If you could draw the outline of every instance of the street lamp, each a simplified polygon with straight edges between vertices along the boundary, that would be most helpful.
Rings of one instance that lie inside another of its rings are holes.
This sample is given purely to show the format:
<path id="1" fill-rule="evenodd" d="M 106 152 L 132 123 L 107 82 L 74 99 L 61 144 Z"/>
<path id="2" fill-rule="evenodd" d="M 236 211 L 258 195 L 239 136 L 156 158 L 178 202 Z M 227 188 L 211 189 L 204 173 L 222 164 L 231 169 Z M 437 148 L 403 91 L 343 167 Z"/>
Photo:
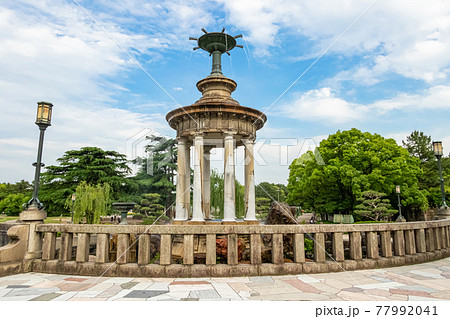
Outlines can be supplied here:
<path id="1" fill-rule="evenodd" d="M 46 166 L 41 162 L 44 137 L 44 133 L 47 127 L 51 126 L 52 104 L 47 102 L 38 102 L 37 115 L 35 124 L 39 127 L 40 131 L 40 135 L 38 147 L 37 162 L 32 165 L 36 167 L 35 172 L 34 185 L 32 199 L 28 202 L 28 206 L 34 207 L 40 210 L 43 206 L 38 199 L 39 183 L 41 166 L 42 167 Z"/>
<path id="2" fill-rule="evenodd" d="M 397 219 L 396 218 L 396 222 L 406 222 L 406 220 L 402 215 L 401 207 L 400 194 L 401 192 L 400 187 L 398 184 L 396 187 L 396 191 L 398 199 L 399 215 Z"/>
<path id="3" fill-rule="evenodd" d="M 74 208 L 74 204 L 76 199 L 76 194 L 74 194 L 76 193 L 72 194 L 71 198 L 72 202 L 72 206 L 71 219 L 71 223 L 73 223 Z"/>
<path id="4" fill-rule="evenodd" d="M 445 193 L 444 182 L 442 171 L 441 159 L 443 155 L 443 151 L 442 142 L 440 141 L 433 141 L 433 148 L 435 157 L 437 158 L 439 171 L 440 186 L 441 188 L 442 204 L 439 210 L 439 214 L 437 215 L 445 214 L 448 207 L 446 203 L 445 197 Z"/>

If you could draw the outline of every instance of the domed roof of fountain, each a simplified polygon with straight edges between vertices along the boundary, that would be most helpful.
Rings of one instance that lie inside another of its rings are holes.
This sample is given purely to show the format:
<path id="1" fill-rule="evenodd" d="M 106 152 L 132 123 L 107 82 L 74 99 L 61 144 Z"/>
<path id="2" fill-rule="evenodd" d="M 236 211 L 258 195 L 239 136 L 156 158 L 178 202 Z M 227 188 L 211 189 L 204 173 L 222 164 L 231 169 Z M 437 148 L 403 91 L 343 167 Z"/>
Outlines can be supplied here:
<path id="1" fill-rule="evenodd" d="M 225 29 L 220 32 L 213 32 L 209 33 L 204 29 L 201 30 L 205 33 L 199 38 L 190 38 L 190 40 L 196 40 L 198 45 L 194 50 L 202 49 L 208 52 L 212 55 L 212 73 L 197 83 L 197 89 L 202 93 L 202 97 L 193 104 L 173 110 L 167 114 L 166 119 L 171 127 L 176 130 L 178 136 L 182 136 L 191 135 L 198 132 L 222 133 L 226 130 L 233 130 L 237 134 L 244 136 L 255 136 L 257 130 L 263 126 L 267 119 L 265 114 L 255 109 L 242 106 L 236 100 L 231 97 L 231 93 L 236 89 L 237 85 L 235 81 L 224 76 L 221 69 L 221 55 L 225 53 L 229 55 L 229 51 L 236 47 L 243 47 L 236 44 L 236 38 L 242 37 L 240 35 L 233 37 L 228 34 L 224 33 Z"/>

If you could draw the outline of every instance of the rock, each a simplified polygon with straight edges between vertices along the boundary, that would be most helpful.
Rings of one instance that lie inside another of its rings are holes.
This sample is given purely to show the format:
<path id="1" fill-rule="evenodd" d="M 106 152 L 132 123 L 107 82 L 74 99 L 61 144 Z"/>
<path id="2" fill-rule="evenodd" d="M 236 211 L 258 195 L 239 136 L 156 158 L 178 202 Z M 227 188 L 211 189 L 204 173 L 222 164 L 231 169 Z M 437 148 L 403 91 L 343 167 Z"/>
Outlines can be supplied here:
<path id="1" fill-rule="evenodd" d="M 269 212 L 265 221 L 266 226 L 267 225 L 290 224 L 297 224 L 295 217 L 290 206 L 286 203 L 281 202 L 273 201 L 270 207 Z"/>
<path id="2" fill-rule="evenodd" d="M 227 238 L 223 238 L 221 239 L 216 239 L 216 256 L 224 259 L 225 261 L 227 258 Z M 238 239 L 238 261 L 242 260 L 243 251 L 245 250 L 245 243 L 240 239 Z"/>

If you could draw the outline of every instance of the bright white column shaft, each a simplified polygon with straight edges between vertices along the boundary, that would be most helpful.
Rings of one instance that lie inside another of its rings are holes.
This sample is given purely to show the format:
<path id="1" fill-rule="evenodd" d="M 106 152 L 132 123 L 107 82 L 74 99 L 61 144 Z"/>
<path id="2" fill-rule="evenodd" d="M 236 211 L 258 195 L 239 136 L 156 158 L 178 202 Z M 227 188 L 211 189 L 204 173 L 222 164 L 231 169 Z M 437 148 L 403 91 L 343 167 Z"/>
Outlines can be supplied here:
<path id="1" fill-rule="evenodd" d="M 224 217 L 223 221 L 236 221 L 235 206 L 235 175 L 234 152 L 234 142 L 233 135 L 229 133 L 225 135 L 224 142 Z"/>
<path id="2" fill-rule="evenodd" d="M 204 217 L 202 204 L 203 186 L 203 167 L 204 163 L 203 140 L 203 135 L 197 135 L 194 139 L 194 165 L 193 198 L 193 212 L 192 221 L 204 221 Z"/>

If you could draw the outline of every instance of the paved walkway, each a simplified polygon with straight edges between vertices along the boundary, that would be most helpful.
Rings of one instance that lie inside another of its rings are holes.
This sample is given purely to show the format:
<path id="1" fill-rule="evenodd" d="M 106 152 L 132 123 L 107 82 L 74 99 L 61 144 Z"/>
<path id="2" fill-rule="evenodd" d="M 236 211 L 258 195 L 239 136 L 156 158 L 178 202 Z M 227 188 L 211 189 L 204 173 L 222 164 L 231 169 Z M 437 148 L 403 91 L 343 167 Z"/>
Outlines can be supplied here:
<path id="1" fill-rule="evenodd" d="M 75 301 L 95 300 L 100 301 L 163 300 L 301 300 L 323 301 L 332 300 L 384 301 L 388 300 L 415 301 L 450 300 L 450 258 L 433 262 L 403 267 L 335 273 L 304 275 L 225 278 L 193 278 L 189 279 L 149 278 L 92 277 L 31 273 L 9 276 L 0 278 L 0 301 L 21 301 L 36 300 L 45 301 L 49 300 L 60 301 L 70 300 Z"/>

